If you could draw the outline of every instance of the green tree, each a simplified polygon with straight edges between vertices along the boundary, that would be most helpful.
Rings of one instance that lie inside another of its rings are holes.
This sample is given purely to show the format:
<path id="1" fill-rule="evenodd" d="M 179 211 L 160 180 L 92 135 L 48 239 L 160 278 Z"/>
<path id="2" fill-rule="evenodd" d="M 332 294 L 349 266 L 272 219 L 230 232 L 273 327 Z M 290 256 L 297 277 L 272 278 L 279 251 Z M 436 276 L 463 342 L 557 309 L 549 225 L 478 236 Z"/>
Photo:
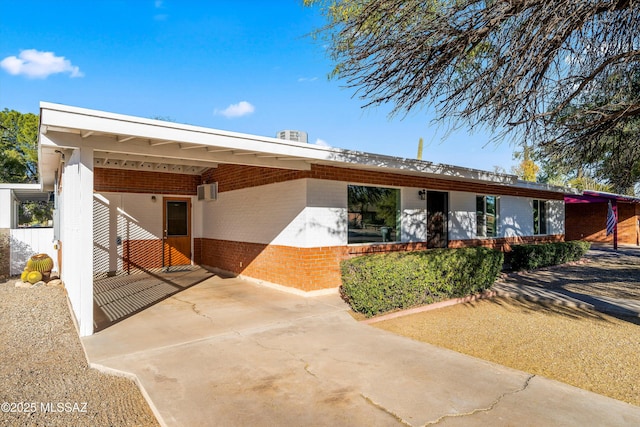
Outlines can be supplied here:
<path id="1" fill-rule="evenodd" d="M 11 183 L 34 183 L 38 181 L 37 158 L 38 116 L 31 113 L 24 114 L 14 110 L 5 109 L 0 114 L 0 182 Z"/>
<path id="2" fill-rule="evenodd" d="M 522 151 L 514 153 L 514 158 L 519 160 L 521 158 L 521 162 L 516 166 L 512 168 L 512 172 L 516 175 L 521 179 L 525 181 L 536 182 L 537 180 L 537 175 L 540 169 L 540 167 L 536 164 L 532 158 L 531 153 L 531 146 L 525 145 Z"/>
<path id="3" fill-rule="evenodd" d="M 640 116 L 640 91 L 635 89 L 640 63 L 640 2 L 633 0 L 606 0 L 590 2 L 580 0 L 514 1 L 441 0 L 305 0 L 306 5 L 320 5 L 327 18 L 327 25 L 320 31 L 328 41 L 330 55 L 336 64 L 332 74 L 342 79 L 369 107 L 388 103 L 393 106 L 393 114 L 408 112 L 426 105 L 436 108 L 437 120 L 449 121 L 453 126 L 486 127 L 499 139 L 508 135 L 518 143 L 529 142 L 533 150 L 544 154 L 557 153 L 559 159 L 571 159 L 574 165 L 578 163 L 597 166 L 604 179 L 619 190 L 640 179 L 637 157 L 638 137 L 635 122 Z"/>
<path id="4" fill-rule="evenodd" d="M 5 108 L 0 114 L 0 182 L 7 183 L 38 183 L 38 155 L 37 148 L 39 117 L 31 113 L 23 113 Z M 41 201 L 25 201 L 18 206 L 19 223 L 28 225 L 45 224 L 52 219 L 52 203 Z"/>
<path id="5" fill-rule="evenodd" d="M 559 131 L 556 139 L 541 144 L 540 148 L 541 154 L 548 158 L 555 167 L 563 167 L 580 171 L 588 167 L 592 172 L 589 177 L 606 184 L 611 191 L 633 195 L 633 188 L 640 180 L 640 145 L 637 141 L 640 137 L 640 116 L 621 117 L 616 124 L 601 132 L 582 127 L 583 123 L 592 120 L 598 120 L 601 115 L 597 112 L 610 100 L 603 94 L 615 94 L 615 101 L 621 105 L 629 104 L 633 98 L 640 98 L 640 65 L 637 65 L 631 74 L 623 76 L 615 73 L 598 79 L 598 89 L 585 94 L 566 107 L 557 125 Z M 578 139 L 581 144 L 573 144 Z"/>

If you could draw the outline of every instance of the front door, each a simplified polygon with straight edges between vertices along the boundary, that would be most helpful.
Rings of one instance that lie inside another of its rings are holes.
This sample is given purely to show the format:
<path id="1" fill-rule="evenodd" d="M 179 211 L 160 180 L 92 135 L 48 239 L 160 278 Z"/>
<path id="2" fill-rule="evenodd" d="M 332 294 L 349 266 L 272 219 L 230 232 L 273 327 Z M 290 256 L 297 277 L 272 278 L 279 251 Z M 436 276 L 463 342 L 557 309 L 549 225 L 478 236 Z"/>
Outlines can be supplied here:
<path id="1" fill-rule="evenodd" d="M 191 264 L 191 198 L 178 198 L 166 197 L 162 200 L 164 205 L 163 214 L 164 235 L 163 238 L 163 265 L 165 268 L 174 266 L 187 265 Z"/>
<path id="2" fill-rule="evenodd" d="M 427 191 L 427 248 L 446 248 L 448 245 L 448 221 L 447 217 L 448 207 L 448 193 L 435 191 Z"/>

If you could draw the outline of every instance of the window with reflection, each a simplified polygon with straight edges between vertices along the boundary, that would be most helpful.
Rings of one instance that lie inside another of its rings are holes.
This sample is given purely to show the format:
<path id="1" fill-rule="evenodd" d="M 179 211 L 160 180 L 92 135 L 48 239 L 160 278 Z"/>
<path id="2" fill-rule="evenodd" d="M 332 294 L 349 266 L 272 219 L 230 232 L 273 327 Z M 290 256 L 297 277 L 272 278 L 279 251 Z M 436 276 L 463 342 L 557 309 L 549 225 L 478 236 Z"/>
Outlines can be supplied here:
<path id="1" fill-rule="evenodd" d="M 543 235 L 547 234 L 548 205 L 546 201 L 540 200 L 533 200 L 533 213 L 534 231 L 534 235 Z"/>
<path id="2" fill-rule="evenodd" d="M 391 188 L 349 185 L 348 190 L 348 243 L 399 242 L 401 237 L 400 228 L 400 190 Z"/>
<path id="3" fill-rule="evenodd" d="M 498 237 L 498 221 L 499 199 L 497 196 L 485 195 L 478 195 L 476 198 L 476 209 L 477 237 Z"/>

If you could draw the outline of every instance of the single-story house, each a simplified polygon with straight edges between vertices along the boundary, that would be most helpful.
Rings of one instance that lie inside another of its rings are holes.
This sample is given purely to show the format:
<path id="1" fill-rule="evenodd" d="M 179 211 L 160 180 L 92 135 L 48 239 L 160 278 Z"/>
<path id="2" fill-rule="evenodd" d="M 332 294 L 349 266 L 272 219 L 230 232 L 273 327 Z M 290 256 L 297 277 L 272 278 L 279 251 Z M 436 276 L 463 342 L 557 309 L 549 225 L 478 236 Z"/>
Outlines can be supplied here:
<path id="1" fill-rule="evenodd" d="M 596 243 L 612 243 L 616 248 L 618 244 L 640 245 L 640 231 L 639 227 L 640 215 L 640 198 L 604 192 L 584 190 L 581 194 L 566 194 L 565 199 L 566 220 L 565 228 L 566 240 L 584 240 Z M 617 220 L 617 227 L 608 236 L 606 227 L 609 208 L 611 202 L 612 210 Z"/>
<path id="2" fill-rule="evenodd" d="M 141 270 L 194 264 L 212 267 L 249 278 L 312 294 L 340 286 L 339 262 L 346 258 L 374 252 L 408 251 L 439 247 L 487 246 L 506 249 L 512 243 L 558 241 L 564 240 L 564 188 L 519 181 L 515 176 L 415 160 L 328 147 L 275 138 L 238 133 L 41 102 L 39 141 L 40 168 L 43 189 L 54 191 L 56 202 L 55 236 L 60 253 L 60 270 L 82 335 L 93 334 L 93 281 L 95 277 L 133 273 Z"/>

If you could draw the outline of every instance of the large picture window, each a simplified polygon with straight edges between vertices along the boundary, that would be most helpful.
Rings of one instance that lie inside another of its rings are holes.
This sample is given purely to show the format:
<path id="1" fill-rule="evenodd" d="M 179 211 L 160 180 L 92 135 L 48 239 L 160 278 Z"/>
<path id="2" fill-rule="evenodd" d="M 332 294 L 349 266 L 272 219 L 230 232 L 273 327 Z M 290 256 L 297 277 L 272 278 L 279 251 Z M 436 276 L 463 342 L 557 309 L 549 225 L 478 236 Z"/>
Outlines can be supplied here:
<path id="1" fill-rule="evenodd" d="M 348 243 L 396 242 L 400 241 L 400 190 L 391 188 L 349 185 L 348 190 Z"/>
<path id="2" fill-rule="evenodd" d="M 484 195 L 482 196 L 478 195 L 476 198 L 476 222 L 477 228 L 476 232 L 478 237 L 498 237 L 498 222 L 499 200 L 497 196 Z"/>
<path id="3" fill-rule="evenodd" d="M 534 235 L 546 235 L 547 233 L 548 204 L 547 201 L 539 200 L 533 200 L 533 213 Z"/>

